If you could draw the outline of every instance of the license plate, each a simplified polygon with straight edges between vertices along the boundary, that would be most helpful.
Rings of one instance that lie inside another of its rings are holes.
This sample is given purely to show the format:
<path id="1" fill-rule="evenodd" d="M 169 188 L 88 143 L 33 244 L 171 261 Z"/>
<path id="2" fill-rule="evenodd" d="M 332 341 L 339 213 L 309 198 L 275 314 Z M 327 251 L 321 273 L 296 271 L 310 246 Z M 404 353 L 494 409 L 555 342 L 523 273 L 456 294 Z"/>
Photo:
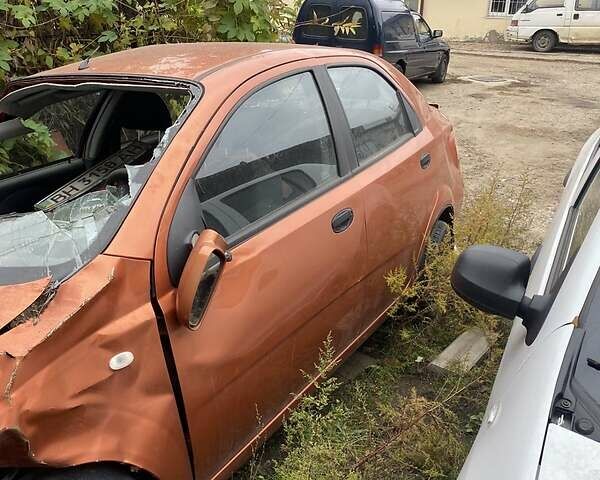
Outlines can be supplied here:
<path id="1" fill-rule="evenodd" d="M 115 171 L 123 166 L 135 163 L 144 157 L 150 150 L 151 146 L 141 142 L 132 142 L 119 151 L 85 172 L 66 185 L 63 186 L 35 204 L 35 210 L 49 211 L 61 205 L 70 201 L 79 196 L 92 190 L 101 184 Z"/>

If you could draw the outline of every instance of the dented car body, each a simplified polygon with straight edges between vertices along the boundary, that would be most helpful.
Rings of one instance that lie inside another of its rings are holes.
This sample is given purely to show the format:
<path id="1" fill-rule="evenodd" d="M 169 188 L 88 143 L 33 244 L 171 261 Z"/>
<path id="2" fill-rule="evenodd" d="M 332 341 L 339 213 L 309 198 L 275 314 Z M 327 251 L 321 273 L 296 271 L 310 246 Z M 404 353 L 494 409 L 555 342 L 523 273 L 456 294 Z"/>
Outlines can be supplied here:
<path id="1" fill-rule="evenodd" d="M 412 85 L 384 61 L 363 53 L 314 47 L 249 44 L 182 44 L 148 47 L 105 56 L 12 82 L 0 102 L 0 465 L 17 475 L 38 475 L 88 465 L 125 465 L 130 479 L 145 475 L 166 479 L 227 478 L 281 422 L 284 414 L 312 386 L 320 347 L 330 333 L 338 361 L 351 353 L 379 325 L 393 299 L 385 288 L 384 273 L 401 264 L 413 274 L 431 229 L 439 221 L 450 222 L 463 197 L 453 129 L 440 113 L 428 105 Z"/>

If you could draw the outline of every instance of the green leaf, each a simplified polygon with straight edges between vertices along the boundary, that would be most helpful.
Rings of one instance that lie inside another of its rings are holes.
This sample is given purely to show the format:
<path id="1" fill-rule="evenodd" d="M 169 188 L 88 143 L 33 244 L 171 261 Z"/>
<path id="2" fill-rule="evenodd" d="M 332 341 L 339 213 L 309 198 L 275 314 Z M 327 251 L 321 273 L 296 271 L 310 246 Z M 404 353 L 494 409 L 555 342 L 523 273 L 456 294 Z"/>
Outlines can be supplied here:
<path id="1" fill-rule="evenodd" d="M 97 41 L 100 43 L 111 43 L 115 41 L 118 38 L 116 32 L 112 31 L 104 31 L 99 37 Z"/>
<path id="2" fill-rule="evenodd" d="M 236 0 L 234 4 L 234 12 L 236 15 L 240 15 L 242 13 L 243 9 L 243 5 L 241 1 L 240 0 Z"/>

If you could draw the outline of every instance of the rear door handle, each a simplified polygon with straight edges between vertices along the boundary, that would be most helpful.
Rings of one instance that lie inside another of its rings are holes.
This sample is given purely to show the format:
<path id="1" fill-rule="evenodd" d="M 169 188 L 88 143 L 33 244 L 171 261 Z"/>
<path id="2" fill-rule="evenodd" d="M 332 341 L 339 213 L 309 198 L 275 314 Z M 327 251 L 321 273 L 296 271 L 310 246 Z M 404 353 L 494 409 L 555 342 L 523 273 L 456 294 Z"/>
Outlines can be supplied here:
<path id="1" fill-rule="evenodd" d="M 431 163 L 431 155 L 428 153 L 424 153 L 426 154 L 423 154 L 420 161 L 420 165 L 422 169 L 427 169 Z"/>
<path id="2" fill-rule="evenodd" d="M 578 20 L 580 18 L 580 14 L 576 13 L 574 15 L 573 13 L 573 18 L 574 20 Z"/>
<path id="3" fill-rule="evenodd" d="M 557 13 L 558 18 L 559 17 L 563 16 L 563 13 Z"/>
<path id="4" fill-rule="evenodd" d="M 354 215 L 352 208 L 346 208 L 337 213 L 333 218 L 331 223 L 332 229 L 334 233 L 341 233 L 349 228 L 353 221 Z"/>

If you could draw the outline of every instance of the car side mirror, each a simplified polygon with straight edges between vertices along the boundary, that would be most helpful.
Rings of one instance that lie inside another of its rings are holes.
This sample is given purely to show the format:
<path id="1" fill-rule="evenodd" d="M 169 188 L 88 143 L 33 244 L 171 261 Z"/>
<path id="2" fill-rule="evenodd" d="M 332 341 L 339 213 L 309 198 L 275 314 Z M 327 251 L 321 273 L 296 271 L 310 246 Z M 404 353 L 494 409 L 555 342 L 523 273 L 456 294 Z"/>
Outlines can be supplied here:
<path id="1" fill-rule="evenodd" d="M 176 297 L 176 306 L 177 318 L 180 323 L 192 330 L 196 330 L 199 326 L 216 286 L 225 263 L 231 260 L 231 255 L 227 249 L 227 244 L 224 238 L 214 230 L 206 229 L 198 235 L 192 250 L 185 264 L 180 280 Z"/>
<path id="2" fill-rule="evenodd" d="M 443 30 L 434 30 L 432 36 L 432 38 L 439 38 L 443 36 Z"/>
<path id="3" fill-rule="evenodd" d="M 451 284 L 454 290 L 461 298 L 481 311 L 504 317 L 511 320 L 518 316 L 523 319 L 523 325 L 527 328 L 526 344 L 531 345 L 537 336 L 545 319 L 553 298 L 549 295 L 540 296 L 535 294 L 531 299 L 525 296 L 526 288 L 531 271 L 531 260 L 524 254 L 503 248 L 489 245 L 475 245 L 465 250 L 458 258 L 451 275 Z"/>

